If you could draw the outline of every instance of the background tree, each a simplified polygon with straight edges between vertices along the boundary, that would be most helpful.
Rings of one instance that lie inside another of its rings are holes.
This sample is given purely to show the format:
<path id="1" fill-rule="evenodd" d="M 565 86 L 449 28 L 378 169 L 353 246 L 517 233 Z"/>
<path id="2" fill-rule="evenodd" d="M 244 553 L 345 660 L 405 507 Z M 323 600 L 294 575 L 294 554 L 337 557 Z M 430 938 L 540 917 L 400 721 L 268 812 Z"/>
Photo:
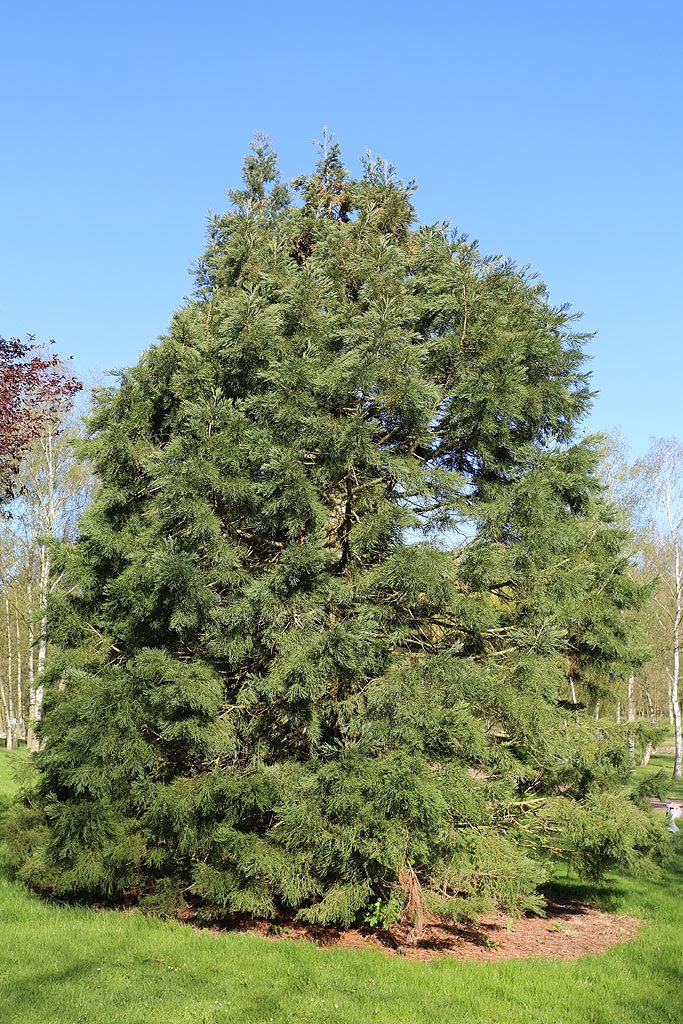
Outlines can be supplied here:
<path id="1" fill-rule="evenodd" d="M 658 641 L 659 631 L 656 608 L 651 599 L 639 612 L 639 618 L 650 655 L 638 672 L 630 672 L 626 679 L 613 679 L 596 708 L 596 720 L 601 710 L 615 716 L 619 725 L 622 721 L 622 711 L 625 707 L 630 757 L 634 762 L 638 735 L 641 740 L 648 733 L 641 725 L 646 720 L 656 731 L 646 740 L 642 762 L 647 763 L 651 755 L 660 715 L 660 696 L 657 690 L 660 663 Z M 603 437 L 600 474 L 605 485 L 606 496 L 612 504 L 617 518 L 630 535 L 627 550 L 632 561 L 631 574 L 652 590 L 655 576 L 646 553 L 650 545 L 649 520 L 643 501 L 644 494 L 639 485 L 638 476 L 631 461 L 628 443 L 619 432 Z"/>
<path id="2" fill-rule="evenodd" d="M 47 423 L 56 421 L 71 404 L 73 397 L 82 387 L 81 383 L 68 373 L 57 355 L 49 357 L 42 354 L 31 337 L 27 342 L 0 337 L 0 493 L 6 501 L 15 493 L 15 478 L 24 455 Z"/>
<path id="3" fill-rule="evenodd" d="M 670 686 L 670 698 L 675 740 L 674 778 L 681 778 L 683 765 L 683 742 L 681 730 L 680 682 L 681 631 L 683 627 L 683 447 L 677 439 L 654 439 L 646 456 L 635 464 L 634 471 L 641 499 L 643 526 L 643 556 L 653 575 L 657 574 L 659 585 L 654 599 L 657 625 L 666 638 L 669 654 L 666 670 Z"/>
<path id="4" fill-rule="evenodd" d="M 208 915 L 226 911 L 271 915 L 286 904 L 310 922 L 351 924 L 372 905 L 397 903 L 418 924 L 426 907 L 452 920 L 498 905 L 514 910 L 537 905 L 549 855 L 570 857 L 589 875 L 617 862 L 637 866 L 657 852 L 663 833 L 640 804 L 617 792 L 630 778 L 624 739 L 596 726 L 589 705 L 605 677 L 628 676 L 644 657 L 632 615 L 644 598 L 624 553 L 625 535 L 603 499 L 595 446 L 574 436 L 591 398 L 579 334 L 566 307 L 551 306 L 543 284 L 502 257 L 488 257 L 447 227 L 416 224 L 412 186 L 397 180 L 390 164 L 367 156 L 360 179 L 350 178 L 335 142 L 326 137 L 314 172 L 285 188 L 265 139 L 254 143 L 230 212 L 212 219 L 194 298 L 175 313 L 169 335 L 121 377 L 120 389 L 100 389 L 82 453 L 92 461 L 102 486 L 81 520 L 78 542 L 57 552 L 53 569 L 63 580 L 48 601 L 48 632 L 58 649 L 45 674 L 63 686 L 46 691 L 36 786 L 14 819 L 13 849 L 22 878 L 55 894 L 141 898 L 149 906 L 171 908 L 191 899 Z"/>
<path id="5" fill-rule="evenodd" d="M 31 338 L 26 342 L 0 337 L 0 500 L 5 517 L 8 506 L 23 487 L 19 475 L 23 459 L 47 432 L 55 434 L 59 421 L 65 414 L 82 385 L 71 375 L 56 355 L 46 356 Z M 33 691 L 31 687 L 33 650 L 30 624 L 31 614 L 27 607 L 24 586 L 32 587 L 14 537 L 5 536 L 0 561 L 0 573 L 5 624 L 3 662 L 0 671 L 1 711 L 7 745 L 11 747 L 25 734 L 26 699 Z M 28 690 L 22 673 L 27 661 L 29 666 Z"/>
<path id="6" fill-rule="evenodd" d="M 26 660 L 25 691 L 27 700 L 26 719 L 29 726 L 26 738 L 29 749 L 37 749 L 35 726 L 41 715 L 43 695 L 43 674 L 47 652 L 47 605 L 49 593 L 60 585 L 59 574 L 51 574 L 51 543 L 71 543 L 76 539 L 78 519 L 92 496 L 94 482 L 89 467 L 75 458 L 74 444 L 83 434 L 82 416 L 73 410 L 58 423 L 46 416 L 41 434 L 36 438 L 23 460 L 16 478 L 18 496 L 11 506 L 11 518 L 6 528 L 12 535 L 24 594 L 16 604 L 25 608 L 25 625 L 26 643 L 22 653 Z"/>
<path id="7" fill-rule="evenodd" d="M 25 693 L 23 672 L 26 643 L 26 621 L 25 590 L 22 586 L 21 563 L 15 539 L 6 529 L 0 533 L 0 607 L 2 626 L 0 633 L 0 720 L 7 748 L 12 749 L 16 747 L 20 738 L 25 738 Z"/>

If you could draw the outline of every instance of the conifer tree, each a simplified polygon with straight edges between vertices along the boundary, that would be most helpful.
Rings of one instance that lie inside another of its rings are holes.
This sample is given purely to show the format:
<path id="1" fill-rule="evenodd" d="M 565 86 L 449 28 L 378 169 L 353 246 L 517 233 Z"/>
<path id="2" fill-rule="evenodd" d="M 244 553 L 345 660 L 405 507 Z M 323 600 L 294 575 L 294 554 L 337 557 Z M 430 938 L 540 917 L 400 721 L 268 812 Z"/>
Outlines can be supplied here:
<path id="1" fill-rule="evenodd" d="M 642 658 L 634 613 L 644 599 L 623 553 L 625 539 L 601 494 L 595 446 L 575 434 L 592 398 L 579 333 L 567 308 L 552 306 L 542 283 L 507 259 L 488 256 L 445 224 L 419 225 L 411 200 L 415 185 L 397 180 L 393 167 L 367 155 L 360 178 L 350 177 L 335 141 L 326 137 L 313 173 L 284 186 L 267 140 L 256 138 L 230 211 L 211 220 L 206 251 L 196 266 L 196 294 L 175 313 L 168 335 L 122 375 L 118 389 L 101 389 L 84 449 L 102 484 L 81 522 L 79 541 L 53 555 L 62 579 L 49 608 L 51 638 L 59 652 L 49 667 L 42 730 L 34 790 L 13 818 L 13 846 L 20 874 L 38 888 L 60 895 L 139 900 L 160 910 L 191 901 L 209 914 L 229 911 L 268 916 L 290 906 L 307 922 L 352 924 L 374 906 L 462 919 L 495 905 L 514 910 L 536 906 L 550 856 L 571 857 L 589 875 L 616 863 L 638 866 L 657 853 L 662 834 L 639 803 L 615 792 L 628 780 L 628 753 L 622 740 L 596 731 L 593 717 L 570 702 L 569 674 L 579 679 L 585 706 L 608 678 L 628 673 Z"/>

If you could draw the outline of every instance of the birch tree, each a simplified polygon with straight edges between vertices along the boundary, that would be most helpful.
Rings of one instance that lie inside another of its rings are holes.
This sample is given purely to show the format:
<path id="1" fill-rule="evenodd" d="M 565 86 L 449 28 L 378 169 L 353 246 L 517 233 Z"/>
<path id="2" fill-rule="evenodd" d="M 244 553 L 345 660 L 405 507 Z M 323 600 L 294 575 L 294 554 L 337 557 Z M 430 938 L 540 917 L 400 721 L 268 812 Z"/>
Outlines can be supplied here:
<path id="1" fill-rule="evenodd" d="M 51 575 L 51 541 L 72 541 L 76 535 L 78 519 L 90 497 L 93 480 L 88 469 L 75 458 L 73 447 L 81 432 L 80 420 L 73 416 L 66 426 L 49 420 L 23 462 L 17 481 L 21 497 L 13 504 L 11 526 L 18 544 L 27 579 L 27 620 L 26 624 L 28 695 L 28 723 L 27 744 L 31 750 L 38 748 L 34 725 L 40 717 L 43 698 L 42 675 L 47 657 L 47 605 L 49 594 L 59 583 L 59 578 Z"/>
<path id="2" fill-rule="evenodd" d="M 634 532 L 634 528 L 638 518 L 639 498 L 632 467 L 629 462 L 629 445 L 624 436 L 618 431 L 605 436 L 601 464 L 601 474 L 608 498 L 617 511 L 619 520 L 625 528 L 632 532 L 633 540 L 629 552 L 634 561 L 638 547 Z M 632 724 L 636 719 L 636 677 L 632 671 L 628 676 L 626 690 L 626 714 L 629 725 L 629 735 L 628 739 L 629 757 L 633 765 L 635 757 L 635 736 Z M 616 722 L 620 724 L 622 703 L 619 699 L 616 708 Z M 640 611 L 641 619 L 645 617 L 646 609 Z"/>
<path id="3" fill-rule="evenodd" d="M 670 664 L 667 668 L 670 684 L 670 699 L 675 738 L 674 778 L 681 779 L 683 766 L 683 742 L 681 730 L 680 678 L 681 631 L 683 623 L 683 446 L 676 438 L 654 439 L 646 456 L 636 464 L 635 470 L 639 483 L 640 494 L 648 513 L 651 550 L 660 555 L 660 587 L 654 598 L 659 626 L 669 637 Z"/>
<path id="4" fill-rule="evenodd" d="M 19 570 L 18 555 L 16 540 L 6 528 L 0 538 L 0 717 L 7 748 L 15 748 L 20 738 L 24 738 L 24 694 L 22 684 L 22 672 L 24 661 L 25 637 L 21 634 L 25 619 L 24 610 L 18 607 L 21 591 L 17 579 Z"/>
<path id="5" fill-rule="evenodd" d="M 19 476 L 24 460 L 46 431 L 56 430 L 59 422 L 69 409 L 82 384 L 73 376 L 59 356 L 36 344 L 32 336 L 25 341 L 0 337 L 0 517 L 7 518 L 9 504 L 20 494 L 22 486 Z M 23 728 L 23 709 L 22 669 L 26 652 L 21 640 L 22 631 L 16 602 L 10 598 L 8 591 L 7 563 L 0 561 L 6 630 L 6 660 L 0 672 L 0 707 L 8 746 L 12 747 Z"/>

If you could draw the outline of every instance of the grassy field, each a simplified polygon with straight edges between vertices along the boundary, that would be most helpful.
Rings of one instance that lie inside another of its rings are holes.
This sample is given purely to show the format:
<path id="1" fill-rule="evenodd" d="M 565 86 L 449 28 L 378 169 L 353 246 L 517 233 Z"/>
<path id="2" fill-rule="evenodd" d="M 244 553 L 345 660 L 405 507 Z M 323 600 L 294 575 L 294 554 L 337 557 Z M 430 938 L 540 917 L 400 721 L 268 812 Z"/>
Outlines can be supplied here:
<path id="1" fill-rule="evenodd" d="M 638 776 L 650 775 L 663 769 L 668 778 L 667 796 L 678 801 L 683 801 L 683 780 L 672 780 L 671 776 L 673 764 L 673 753 L 652 754 L 648 766 L 644 769 L 638 768 Z M 665 750 L 673 749 L 674 743 L 673 730 L 669 730 L 661 742 Z"/>
<path id="2" fill-rule="evenodd" d="M 145 1024 L 164 1021 L 173 1024 L 309 1024 L 363 1024 L 377 1020 L 391 1024 L 479 1024 L 483 1022 L 541 1024 L 678 1024 L 683 1012 L 683 829 L 670 859 L 657 879 L 612 878 L 609 887 L 587 893 L 609 909 L 642 917 L 646 922 L 637 941 L 620 945 L 605 954 L 567 961 L 541 959 L 480 963 L 442 959 L 426 963 L 386 957 L 375 951 L 324 950 L 308 943 L 268 940 L 248 935 L 210 933 L 132 913 L 120 913 L 59 907 L 39 901 L 0 869 L 0 1012 L 3 1020 L 27 1024 Z M 7 798 L 13 789 L 12 772 L 21 756 L 0 750 L 0 798 Z M 662 756 L 651 767 L 671 769 L 671 758 Z M 683 797 L 683 787 L 672 787 L 671 795 Z M 581 887 L 566 881 L 576 895 Z"/>

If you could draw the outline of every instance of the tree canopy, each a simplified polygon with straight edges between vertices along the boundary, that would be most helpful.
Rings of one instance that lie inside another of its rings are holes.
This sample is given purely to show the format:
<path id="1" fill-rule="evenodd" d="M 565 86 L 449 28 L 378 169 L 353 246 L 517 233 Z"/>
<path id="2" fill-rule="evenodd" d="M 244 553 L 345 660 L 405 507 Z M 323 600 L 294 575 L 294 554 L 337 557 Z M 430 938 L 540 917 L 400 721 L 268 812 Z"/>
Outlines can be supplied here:
<path id="1" fill-rule="evenodd" d="M 55 684 L 46 695 L 34 789 L 13 820 L 15 862 L 32 885 L 57 894 L 139 901 L 162 910 L 190 901 L 208 915 L 234 911 L 270 916 L 286 905 L 311 922 L 351 924 L 373 905 L 419 918 L 425 908 L 451 919 L 472 916 L 495 904 L 513 910 L 537 905 L 549 857 L 569 857 L 591 876 L 613 863 L 642 864 L 658 851 L 662 833 L 637 799 L 622 795 L 630 768 L 624 740 L 574 712 L 588 707 L 609 679 L 630 672 L 644 658 L 635 615 L 645 592 L 632 580 L 624 540 L 596 476 L 597 448 L 576 431 L 592 399 L 580 334 L 568 307 L 552 305 L 542 282 L 506 258 L 489 256 L 446 224 L 419 225 L 412 200 L 415 185 L 398 180 L 391 166 L 368 155 L 359 178 L 350 177 L 335 141 L 326 138 L 313 172 L 285 186 L 266 139 L 256 138 L 228 213 L 211 218 L 206 251 L 196 265 L 196 293 L 175 313 L 168 336 L 121 375 L 120 388 L 100 390 L 83 450 L 102 481 L 82 520 L 78 542 L 54 554 L 62 582 L 51 596 L 48 622 L 57 651 L 46 676 Z M 569 676 L 581 695 L 572 701 Z"/>
<path id="2" fill-rule="evenodd" d="M 75 395 L 83 386 L 75 377 L 67 373 L 57 355 L 47 356 L 42 353 L 31 338 L 25 342 L 15 338 L 7 339 L 0 336 L 0 499 L 5 502 L 13 497 L 15 481 L 22 459 L 47 423 L 58 420 L 71 403 Z"/>

